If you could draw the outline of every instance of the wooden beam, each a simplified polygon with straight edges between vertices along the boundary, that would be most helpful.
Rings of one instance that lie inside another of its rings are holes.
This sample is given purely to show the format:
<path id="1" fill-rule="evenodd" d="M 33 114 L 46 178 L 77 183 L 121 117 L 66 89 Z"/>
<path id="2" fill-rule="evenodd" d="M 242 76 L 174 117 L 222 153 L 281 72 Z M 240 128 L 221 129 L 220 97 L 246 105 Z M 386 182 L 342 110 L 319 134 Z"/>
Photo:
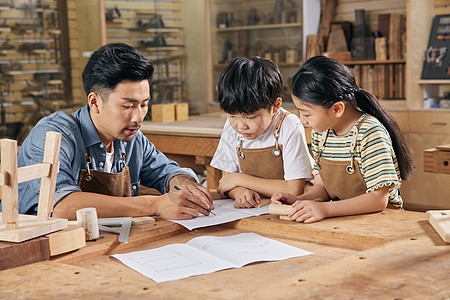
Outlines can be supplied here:
<path id="1" fill-rule="evenodd" d="M 1 158 L 2 162 L 1 167 L 1 172 L 7 176 L 4 178 L 5 184 L 2 189 L 2 220 L 6 225 L 6 230 L 13 230 L 18 228 L 18 183 L 17 160 L 17 141 L 9 139 L 1 139 Z"/>

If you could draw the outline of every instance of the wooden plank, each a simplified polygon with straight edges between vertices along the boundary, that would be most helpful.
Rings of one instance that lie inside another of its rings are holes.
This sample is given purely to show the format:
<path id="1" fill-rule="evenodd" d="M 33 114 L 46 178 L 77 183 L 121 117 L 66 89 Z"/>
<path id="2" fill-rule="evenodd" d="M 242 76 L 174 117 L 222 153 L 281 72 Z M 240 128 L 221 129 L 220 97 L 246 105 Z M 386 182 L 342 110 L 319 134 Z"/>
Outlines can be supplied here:
<path id="1" fill-rule="evenodd" d="M 30 264 L 33 263 L 46 260 L 49 260 L 50 256 L 49 247 L 49 242 L 48 238 L 42 237 L 20 243 L 0 242 L 0 270 L 4 270 Z"/>
<path id="2" fill-rule="evenodd" d="M 431 210 L 426 212 L 428 217 L 428 220 L 433 227 L 445 243 L 450 243 L 450 210 L 431 211 Z"/>

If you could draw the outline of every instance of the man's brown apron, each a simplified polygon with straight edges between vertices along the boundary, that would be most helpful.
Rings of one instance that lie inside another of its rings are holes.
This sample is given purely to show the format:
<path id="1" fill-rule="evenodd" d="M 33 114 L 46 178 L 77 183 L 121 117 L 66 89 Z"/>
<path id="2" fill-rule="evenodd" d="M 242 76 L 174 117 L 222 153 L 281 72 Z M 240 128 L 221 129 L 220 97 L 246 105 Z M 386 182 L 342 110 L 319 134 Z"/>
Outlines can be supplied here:
<path id="1" fill-rule="evenodd" d="M 284 179 L 284 169 L 282 155 L 282 150 L 283 146 L 278 143 L 280 129 L 285 116 L 290 113 L 282 113 L 278 120 L 274 131 L 275 145 L 270 147 L 251 149 L 247 149 L 243 148 L 243 138 L 240 138 L 240 142 L 239 147 L 236 148 L 240 166 L 243 173 L 262 178 L 269 179 Z"/>
<path id="2" fill-rule="evenodd" d="M 96 170 L 92 170 L 92 162 L 90 157 L 88 154 L 87 149 L 85 149 L 87 169 L 81 169 L 78 184 L 83 192 L 90 192 L 119 197 L 131 197 L 131 182 L 129 170 L 125 163 L 125 157 L 122 153 L 122 159 L 124 166 L 121 172 L 117 173 L 112 173 Z M 68 115 L 76 122 L 73 116 L 70 114 Z"/>
<path id="3" fill-rule="evenodd" d="M 338 161 L 321 158 L 321 155 L 324 150 L 329 130 L 323 132 L 319 145 L 319 149 L 315 159 L 316 164 L 318 167 L 320 176 L 324 184 L 326 190 L 331 200 L 348 199 L 360 195 L 365 194 L 367 189 L 366 183 L 360 170 L 358 162 L 355 161 L 355 152 L 357 141 L 358 132 L 363 122 L 367 118 L 363 118 L 358 124 L 353 132 L 351 139 L 351 143 L 349 151 L 351 156 L 350 160 L 344 161 Z"/>

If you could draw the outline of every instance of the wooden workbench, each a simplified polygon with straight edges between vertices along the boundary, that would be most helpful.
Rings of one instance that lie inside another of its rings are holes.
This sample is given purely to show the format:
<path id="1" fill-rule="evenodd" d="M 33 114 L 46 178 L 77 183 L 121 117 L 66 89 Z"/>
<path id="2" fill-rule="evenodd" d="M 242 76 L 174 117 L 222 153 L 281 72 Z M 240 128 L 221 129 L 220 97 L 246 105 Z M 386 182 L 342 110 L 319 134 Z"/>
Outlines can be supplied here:
<path id="1" fill-rule="evenodd" d="M 165 154 L 170 158 L 176 161 L 183 167 L 192 167 L 193 164 L 201 165 L 206 168 L 208 188 L 217 189 L 218 181 L 221 177 L 221 172 L 209 165 L 212 158 L 218 145 L 224 124 L 226 120 L 226 115 L 219 113 L 212 113 L 198 116 L 190 116 L 188 121 L 162 123 L 144 122 L 141 129 L 144 135 L 154 144 L 157 149 Z"/>
<path id="2" fill-rule="evenodd" d="M 221 171 L 214 168 L 209 165 L 212 158 L 218 145 L 224 124 L 226 120 L 226 114 L 222 113 L 211 113 L 195 116 L 190 116 L 188 121 L 171 122 L 163 123 L 144 122 L 141 129 L 145 136 L 154 144 L 157 149 L 165 154 L 170 158 L 176 161 L 183 167 L 193 167 L 193 164 L 201 165 L 206 168 L 208 188 L 213 189 L 217 189 L 218 183 L 221 177 Z M 306 128 L 305 132 L 307 143 L 311 144 L 311 129 Z"/>
<path id="3" fill-rule="evenodd" d="M 140 297 L 146 299 L 151 297 L 177 299 L 310 299 L 355 299 L 422 299 L 426 298 L 443 299 L 450 297 L 450 278 L 447 273 L 450 268 L 450 245 L 445 244 L 429 224 L 424 213 L 387 210 L 380 213 L 327 219 L 311 224 L 297 223 L 279 219 L 273 215 L 265 215 L 241 220 L 218 226 L 189 231 L 177 224 L 162 220 L 132 228 L 129 244 L 119 244 L 115 235 L 105 233 L 103 239 L 88 243 L 88 247 L 55 258 L 51 261 L 37 263 L 0 272 L 0 297 L 6 299 L 46 299 L 50 298 L 133 299 Z M 231 269 L 158 284 L 122 264 L 108 255 L 154 248 L 173 243 L 184 243 L 197 236 L 204 235 L 226 236 L 251 231 L 315 253 L 313 255 L 274 262 L 256 263 L 237 269 Z"/>

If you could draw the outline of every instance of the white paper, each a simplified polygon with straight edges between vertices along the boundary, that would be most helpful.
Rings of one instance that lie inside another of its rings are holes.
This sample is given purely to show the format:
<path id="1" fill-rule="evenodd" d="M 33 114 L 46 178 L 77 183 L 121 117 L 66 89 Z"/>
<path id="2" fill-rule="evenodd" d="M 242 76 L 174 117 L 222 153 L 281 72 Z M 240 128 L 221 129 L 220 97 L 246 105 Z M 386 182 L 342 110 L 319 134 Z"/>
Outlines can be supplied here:
<path id="1" fill-rule="evenodd" d="M 238 235 L 223 237 L 206 236 L 194 238 L 185 244 L 173 244 L 155 249 L 134 252 L 126 254 L 117 254 L 111 256 L 116 258 L 129 267 L 158 283 L 161 282 L 179 279 L 197 275 L 206 274 L 225 269 L 232 268 L 239 268 L 249 263 L 263 261 L 274 261 L 313 254 L 313 253 L 270 239 L 264 237 L 254 233 L 243 233 Z"/>
<path id="2" fill-rule="evenodd" d="M 215 209 L 211 211 L 217 215 L 210 214 L 209 216 L 201 215 L 195 218 L 187 220 L 170 220 L 183 226 L 190 230 L 197 228 L 207 227 L 208 226 L 221 224 L 249 217 L 256 216 L 264 214 L 268 214 L 268 206 L 263 207 L 259 208 L 235 208 L 233 205 L 234 199 L 223 199 L 221 200 L 215 200 L 214 205 Z"/>

